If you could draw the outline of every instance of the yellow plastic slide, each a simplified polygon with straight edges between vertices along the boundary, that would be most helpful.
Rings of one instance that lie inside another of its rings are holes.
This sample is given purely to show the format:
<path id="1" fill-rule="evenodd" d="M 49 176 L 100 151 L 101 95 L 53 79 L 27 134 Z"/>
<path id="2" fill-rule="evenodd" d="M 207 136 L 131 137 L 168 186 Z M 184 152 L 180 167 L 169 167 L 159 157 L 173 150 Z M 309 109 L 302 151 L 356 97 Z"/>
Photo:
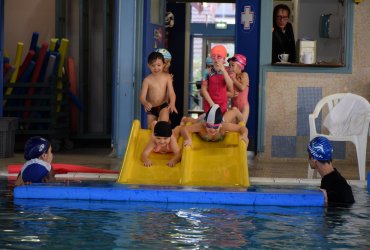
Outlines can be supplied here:
<path id="1" fill-rule="evenodd" d="M 120 174 L 117 182 L 124 184 L 142 184 L 146 185 L 183 186 L 222 187 L 247 187 L 250 185 L 249 180 L 246 150 L 246 144 L 239 139 L 239 134 L 235 132 L 231 132 L 227 133 L 225 139 L 221 142 L 206 142 L 202 140 L 196 134 L 192 134 L 193 148 L 187 147 L 182 150 L 182 161 L 171 168 L 166 165 L 172 155 L 170 154 L 159 154 L 153 153 L 149 156 L 153 164 L 151 167 L 145 167 L 142 162 L 140 156 L 151 136 L 151 131 L 147 129 L 141 129 L 139 120 L 135 120 L 132 127 L 125 156 L 123 162 Z M 179 145 L 182 145 L 182 138 L 180 138 Z"/>

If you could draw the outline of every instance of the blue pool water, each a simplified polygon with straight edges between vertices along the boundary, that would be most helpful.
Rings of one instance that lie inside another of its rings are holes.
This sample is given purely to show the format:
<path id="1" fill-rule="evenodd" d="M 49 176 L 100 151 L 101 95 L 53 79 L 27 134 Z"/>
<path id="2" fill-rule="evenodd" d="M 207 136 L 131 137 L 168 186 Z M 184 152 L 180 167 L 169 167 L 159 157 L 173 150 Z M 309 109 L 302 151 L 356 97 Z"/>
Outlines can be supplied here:
<path id="1" fill-rule="evenodd" d="M 327 249 L 338 248 L 345 249 L 350 248 L 365 249 L 370 247 L 370 220 L 369 191 L 365 188 L 353 187 L 356 203 L 350 208 L 253 206 L 235 206 L 196 204 L 174 204 L 137 202 L 79 201 L 23 199 L 13 200 L 10 190 L 13 184 L 1 179 L 0 193 L 1 202 L 0 211 L 0 249 L 207 249 L 290 249 L 294 248 L 305 249 Z"/>

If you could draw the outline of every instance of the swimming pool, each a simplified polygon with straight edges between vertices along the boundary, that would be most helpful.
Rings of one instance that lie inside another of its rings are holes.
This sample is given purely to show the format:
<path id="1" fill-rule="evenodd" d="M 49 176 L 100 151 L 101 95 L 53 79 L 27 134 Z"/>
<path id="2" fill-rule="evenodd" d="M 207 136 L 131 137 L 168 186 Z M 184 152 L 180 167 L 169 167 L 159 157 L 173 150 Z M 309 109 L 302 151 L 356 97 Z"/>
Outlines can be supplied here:
<path id="1" fill-rule="evenodd" d="M 317 248 L 321 249 L 340 248 L 370 248 L 370 220 L 369 191 L 365 188 L 353 187 L 356 203 L 350 208 L 294 207 L 260 206 L 225 206 L 221 205 L 165 203 L 90 201 L 21 199 L 13 201 L 9 191 L 12 184 L 3 179 L 1 183 L 0 238 L 0 249 L 48 249 L 52 247 L 56 249 L 219 249 L 286 249 L 299 248 L 306 249 Z"/>

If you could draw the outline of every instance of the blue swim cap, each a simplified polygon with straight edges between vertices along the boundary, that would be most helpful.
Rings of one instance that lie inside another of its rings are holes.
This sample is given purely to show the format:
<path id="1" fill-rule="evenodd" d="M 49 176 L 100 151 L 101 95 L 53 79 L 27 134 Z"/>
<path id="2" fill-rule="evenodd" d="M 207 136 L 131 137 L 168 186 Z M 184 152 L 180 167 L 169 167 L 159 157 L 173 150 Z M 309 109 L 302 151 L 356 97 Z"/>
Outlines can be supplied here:
<path id="1" fill-rule="evenodd" d="M 171 60 L 172 58 L 172 57 L 170 53 L 167 49 L 161 48 L 159 48 L 154 50 L 156 51 L 154 52 L 158 52 L 162 54 L 164 58 L 164 59 L 168 59 Z"/>
<path id="2" fill-rule="evenodd" d="M 46 139 L 39 136 L 35 136 L 33 137 L 32 137 L 26 142 L 25 147 L 24 154 L 24 158 L 27 160 L 36 159 L 34 158 L 39 158 L 43 153 L 47 152 L 48 148 L 49 148 L 50 144 Z"/>
<path id="3" fill-rule="evenodd" d="M 327 138 L 320 136 L 311 140 L 307 147 L 307 150 L 311 157 L 316 160 L 323 161 L 331 161 L 332 159 L 332 154 L 333 150 L 332 146 L 330 142 Z"/>

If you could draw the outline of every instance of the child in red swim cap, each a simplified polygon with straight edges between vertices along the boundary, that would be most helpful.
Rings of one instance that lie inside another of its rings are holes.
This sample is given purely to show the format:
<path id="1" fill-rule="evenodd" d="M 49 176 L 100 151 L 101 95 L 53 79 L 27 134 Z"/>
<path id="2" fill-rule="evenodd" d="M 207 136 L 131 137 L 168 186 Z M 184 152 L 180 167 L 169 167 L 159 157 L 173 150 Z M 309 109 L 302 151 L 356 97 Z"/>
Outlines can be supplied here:
<path id="1" fill-rule="evenodd" d="M 228 98 L 227 93 L 232 92 L 233 88 L 233 83 L 224 65 L 227 54 L 226 48 L 222 45 L 215 45 L 211 50 L 211 57 L 213 64 L 213 66 L 209 73 L 204 76 L 202 81 L 201 92 L 204 99 L 204 112 L 208 112 L 211 107 L 215 104 L 219 105 L 223 114 L 227 111 L 228 107 Z"/>

